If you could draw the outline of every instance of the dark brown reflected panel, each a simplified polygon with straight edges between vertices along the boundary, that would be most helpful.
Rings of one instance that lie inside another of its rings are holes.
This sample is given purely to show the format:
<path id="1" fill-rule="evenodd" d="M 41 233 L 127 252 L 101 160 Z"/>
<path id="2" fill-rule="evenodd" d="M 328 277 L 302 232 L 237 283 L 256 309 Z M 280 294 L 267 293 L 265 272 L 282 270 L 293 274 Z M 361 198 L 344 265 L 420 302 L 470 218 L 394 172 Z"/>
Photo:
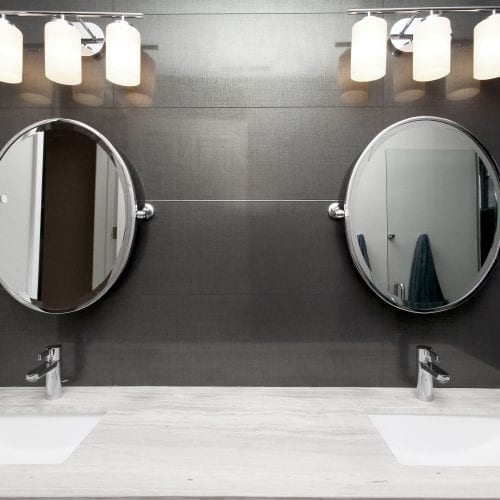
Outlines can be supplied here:
<path id="1" fill-rule="evenodd" d="M 44 134 L 44 163 L 43 202 L 40 283 L 40 297 L 43 308 L 54 311 L 67 309 L 82 301 L 82 297 L 90 294 L 92 290 L 93 250 L 94 226 L 94 194 L 96 171 L 96 143 L 89 136 L 70 130 L 52 130 Z"/>

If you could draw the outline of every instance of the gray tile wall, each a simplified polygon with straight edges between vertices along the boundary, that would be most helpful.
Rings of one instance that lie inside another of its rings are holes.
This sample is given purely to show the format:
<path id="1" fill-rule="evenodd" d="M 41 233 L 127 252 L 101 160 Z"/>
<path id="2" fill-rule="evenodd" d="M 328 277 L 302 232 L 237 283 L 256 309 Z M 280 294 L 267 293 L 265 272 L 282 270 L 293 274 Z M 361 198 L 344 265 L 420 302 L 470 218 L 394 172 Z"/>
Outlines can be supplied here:
<path id="1" fill-rule="evenodd" d="M 136 10 L 148 13 L 137 25 L 156 64 L 156 88 L 153 106 L 138 108 L 128 105 L 121 90 L 106 83 L 103 107 L 87 108 L 72 101 L 70 89 L 54 85 L 53 105 L 34 107 L 20 98 L 19 87 L 0 84 L 0 144 L 6 141 L 22 127 L 46 117 L 61 116 L 85 121 L 107 135 L 134 163 L 157 210 L 155 218 L 141 227 L 131 263 L 117 285 L 102 301 L 86 310 L 68 316 L 47 316 L 25 309 L 0 290 L 0 385 L 24 385 L 24 372 L 36 362 L 36 352 L 47 343 L 64 343 L 66 374 L 75 385 L 301 385 L 404 386 L 414 383 L 414 345 L 425 342 L 435 346 L 458 386 L 500 387 L 499 276 L 497 271 L 475 298 L 452 312 L 422 317 L 390 309 L 372 294 L 357 275 L 347 254 L 342 225 L 327 217 L 328 200 L 336 198 L 349 165 L 378 131 L 395 121 L 415 115 L 437 115 L 457 121 L 479 136 L 495 157 L 499 158 L 500 83 L 483 81 L 480 94 L 469 101 L 447 101 L 443 81 L 428 83 L 422 100 L 406 105 L 394 103 L 392 81 L 395 60 L 390 56 L 387 78 L 369 85 L 366 100 L 355 105 L 345 101 L 339 81 L 339 59 L 346 49 L 354 19 L 344 12 L 350 6 L 374 4 L 368 1 L 314 0 L 215 0 L 151 1 L 140 0 L 70 1 L 0 0 L 0 8 Z M 470 40 L 477 16 L 451 16 L 456 39 Z M 24 19 L 18 21 L 28 43 L 42 42 L 43 21 Z M 377 5 L 398 3 L 381 0 Z"/>

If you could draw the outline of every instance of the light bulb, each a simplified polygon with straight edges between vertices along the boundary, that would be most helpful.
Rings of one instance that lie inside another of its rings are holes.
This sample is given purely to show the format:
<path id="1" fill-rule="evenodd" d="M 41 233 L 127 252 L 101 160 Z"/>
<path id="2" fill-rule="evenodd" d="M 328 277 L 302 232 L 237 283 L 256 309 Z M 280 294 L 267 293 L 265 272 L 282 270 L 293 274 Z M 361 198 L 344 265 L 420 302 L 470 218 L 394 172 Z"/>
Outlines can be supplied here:
<path id="1" fill-rule="evenodd" d="M 446 76 L 450 71 L 451 45 L 451 27 L 449 19 L 437 15 L 431 14 L 423 20 L 416 26 L 413 38 L 413 78 L 417 81 L 432 81 Z"/>
<path id="2" fill-rule="evenodd" d="M 16 84 L 22 82 L 23 52 L 23 36 L 20 30 L 12 24 L 3 16 L 0 20 L 0 82 Z"/>
<path id="3" fill-rule="evenodd" d="M 500 77 L 500 14 L 495 13 L 476 25 L 474 29 L 473 77 L 476 79 L 483 80 Z"/>
<path id="4" fill-rule="evenodd" d="M 141 66 L 141 37 L 139 31 L 123 19 L 110 23 L 106 28 L 106 79 L 115 84 L 125 86 L 136 86 L 140 84 Z"/>
<path id="5" fill-rule="evenodd" d="M 82 79 L 81 44 L 80 31 L 62 17 L 52 20 L 45 25 L 45 74 L 47 78 L 59 84 L 72 85 L 77 85 L 81 83 Z"/>
<path id="6" fill-rule="evenodd" d="M 374 16 L 368 15 L 353 25 L 352 32 L 351 59 L 351 77 L 353 81 L 363 82 L 376 80 L 384 76 L 386 72 L 387 29 L 387 24 L 385 20 Z"/>

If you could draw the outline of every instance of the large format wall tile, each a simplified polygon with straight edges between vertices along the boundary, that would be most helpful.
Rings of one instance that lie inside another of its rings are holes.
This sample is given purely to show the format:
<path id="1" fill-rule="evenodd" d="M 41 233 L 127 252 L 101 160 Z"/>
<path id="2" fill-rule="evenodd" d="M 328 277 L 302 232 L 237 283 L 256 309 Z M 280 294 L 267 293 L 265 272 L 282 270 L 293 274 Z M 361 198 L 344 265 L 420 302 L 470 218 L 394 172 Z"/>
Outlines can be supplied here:
<path id="1" fill-rule="evenodd" d="M 340 64 L 341 58 L 348 52 L 351 28 L 354 18 L 343 14 L 268 14 L 182 15 L 151 15 L 133 22 L 142 33 L 142 44 L 155 63 L 156 85 L 153 106 L 188 107 L 270 107 L 350 105 L 353 97 L 345 93 L 352 85 L 340 78 L 348 70 L 347 61 Z M 366 92 L 358 96 L 355 102 L 361 105 L 379 105 L 382 100 L 382 81 L 363 86 Z M 129 106 L 120 89 L 115 88 L 116 105 Z"/>
<path id="2" fill-rule="evenodd" d="M 141 31 L 144 51 L 155 60 L 156 85 L 152 102 L 135 107 L 121 88 L 104 82 L 102 106 L 91 108 L 75 102 L 71 88 L 54 84 L 50 103 L 38 104 L 22 99 L 19 86 L 0 85 L 0 144 L 34 121 L 60 116 L 86 122 L 107 136 L 134 164 L 157 211 L 154 219 L 140 225 L 131 261 L 113 289 L 97 304 L 72 315 L 52 316 L 25 309 L 0 289 L 0 350 L 3 360 L 0 385 L 24 385 L 25 372 L 37 363 L 36 354 L 47 344 L 59 342 L 64 346 L 64 375 L 77 385 L 306 385 L 406 386 L 415 384 L 415 345 L 428 342 L 441 354 L 443 367 L 452 373 L 452 386 L 500 387 L 500 342 L 495 330 L 499 320 L 497 270 L 473 299 L 454 311 L 429 316 L 413 315 L 390 308 L 371 292 L 353 268 L 345 243 L 344 223 L 327 218 L 328 201 L 337 198 L 349 166 L 380 129 L 406 117 L 437 114 L 466 126 L 500 159 L 496 122 L 500 111 L 499 82 L 481 82 L 479 95 L 467 101 L 451 101 L 446 97 L 446 80 L 428 83 L 421 100 L 399 103 L 394 98 L 393 74 L 402 71 L 402 60 L 389 54 L 386 78 L 360 87 L 339 78 L 347 74 L 351 25 L 360 17 L 346 15 L 348 7 L 375 5 L 370 2 L 337 0 L 181 0 L 108 0 L 102 1 L 18 0 L 16 9 L 124 10 L 145 11 L 146 19 L 134 22 Z M 470 43 L 473 26 L 481 16 L 451 15 L 455 45 Z M 37 19 L 18 19 L 29 47 L 42 44 L 44 21 Z M 381 0 L 377 5 L 400 5 L 394 0 Z M 0 0 L 0 8 L 13 8 L 13 4 Z M 399 16 L 387 16 L 389 24 Z"/>
<path id="3" fill-rule="evenodd" d="M 131 109 L 115 111 L 114 120 L 118 146 L 125 152 L 142 176 L 149 199 L 336 199 L 347 169 L 381 127 L 381 108 L 358 108 L 322 108 L 234 109 Z"/>

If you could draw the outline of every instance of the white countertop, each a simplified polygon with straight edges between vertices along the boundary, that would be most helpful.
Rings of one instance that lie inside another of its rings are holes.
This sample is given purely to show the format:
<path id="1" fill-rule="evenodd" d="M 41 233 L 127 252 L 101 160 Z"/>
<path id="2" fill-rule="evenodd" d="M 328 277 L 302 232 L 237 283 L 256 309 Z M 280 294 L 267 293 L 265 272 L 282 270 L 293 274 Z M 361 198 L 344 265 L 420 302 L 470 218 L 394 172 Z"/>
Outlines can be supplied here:
<path id="1" fill-rule="evenodd" d="M 399 465 L 366 415 L 377 413 L 414 413 L 473 415 L 500 415 L 500 390 L 482 389 L 435 389 L 435 401 L 428 403 L 417 401 L 411 388 L 270 388 L 208 387 L 75 387 L 66 389 L 63 398 L 57 401 L 44 401 L 44 388 L 0 388 L 0 413 L 108 411 L 103 419 L 66 462 L 60 465 L 0 465 L 0 497 L 103 497 L 107 496 L 212 497 L 429 498 L 500 498 L 500 467 L 436 467 Z"/>

